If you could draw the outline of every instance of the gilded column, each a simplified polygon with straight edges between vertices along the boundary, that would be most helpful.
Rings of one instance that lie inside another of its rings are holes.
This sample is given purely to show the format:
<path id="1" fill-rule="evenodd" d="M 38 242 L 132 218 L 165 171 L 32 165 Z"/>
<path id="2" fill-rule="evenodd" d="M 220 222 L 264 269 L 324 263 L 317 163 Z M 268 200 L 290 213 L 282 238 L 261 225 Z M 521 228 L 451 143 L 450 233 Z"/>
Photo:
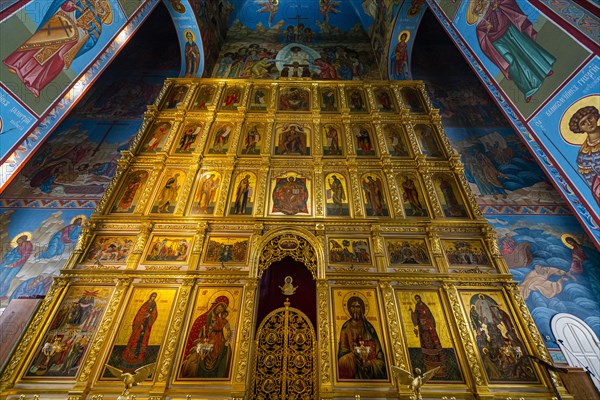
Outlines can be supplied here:
<path id="1" fill-rule="evenodd" d="M 187 203 L 196 178 L 197 172 L 199 168 L 199 163 L 194 156 L 191 163 L 188 167 L 188 171 L 186 175 L 186 178 L 182 186 L 175 209 L 173 215 L 176 216 L 183 216 L 185 209 Z"/>
<path id="2" fill-rule="evenodd" d="M 389 190 L 393 210 L 395 218 L 400 218 L 404 216 L 404 211 L 399 188 L 398 187 L 396 178 L 393 172 L 391 167 L 387 165 L 383 167 L 383 171 L 386 179 Z"/>
<path id="3" fill-rule="evenodd" d="M 335 349 L 335 338 L 330 338 L 330 327 L 334 322 L 330 320 L 329 305 L 329 286 L 327 280 L 322 279 L 318 279 L 316 284 L 317 288 L 317 299 L 318 325 L 319 359 L 320 381 L 320 392 L 332 392 L 332 363 L 331 365 L 332 356 L 329 349 Z"/>
<path id="4" fill-rule="evenodd" d="M 173 317 L 165 346 L 161 358 L 157 364 L 158 374 L 150 395 L 159 396 L 163 395 L 167 385 L 167 380 L 170 375 L 173 366 L 173 362 L 178 344 L 180 344 L 180 335 L 188 304 L 190 297 L 191 290 L 195 280 L 192 278 L 185 279 L 180 287 L 179 293 Z"/>
<path id="5" fill-rule="evenodd" d="M 136 269 L 141 258 L 142 253 L 146 245 L 153 228 L 153 223 L 149 222 L 143 222 L 139 227 L 139 232 L 133 249 L 130 255 L 127 260 L 127 269 Z"/>
<path id="6" fill-rule="evenodd" d="M 122 175 L 129 167 L 131 163 L 133 156 L 131 152 L 124 149 L 121 153 L 121 158 L 117 162 L 117 169 L 115 173 L 101 199 L 96 208 L 95 212 L 98 214 L 102 214 L 104 211 L 104 209 L 109 201 L 115 188 L 120 181 Z"/>
<path id="7" fill-rule="evenodd" d="M 438 268 L 439 272 L 446 272 L 449 270 L 449 266 L 445 256 L 443 252 L 441 242 L 438 235 L 437 230 L 433 227 L 430 226 L 426 228 L 427 232 L 427 241 L 431 250 L 434 262 L 434 265 Z"/>
<path id="8" fill-rule="evenodd" d="M 201 255 L 207 230 L 208 230 L 208 224 L 205 222 L 199 222 L 196 227 L 196 232 L 194 240 L 194 244 L 192 250 L 188 264 L 190 270 L 195 270 L 200 263 Z"/>
<path id="9" fill-rule="evenodd" d="M 250 358 L 252 355 L 250 351 L 253 335 L 253 320 L 256 297 L 257 281 L 253 280 L 246 283 L 244 288 L 243 311 L 241 322 L 240 336 L 237 348 L 237 362 L 235 362 L 233 371 L 234 381 L 233 385 L 235 392 L 245 392 L 246 377 L 250 373 L 249 368 Z"/>
<path id="10" fill-rule="evenodd" d="M 360 183 L 358 175 L 358 170 L 356 166 L 349 166 L 348 170 L 349 170 L 351 188 L 353 208 L 354 210 L 354 215 L 359 218 L 364 217 L 364 209 L 362 205 L 361 196 L 362 192 Z"/>
<path id="11" fill-rule="evenodd" d="M 407 370 L 409 367 L 407 363 L 407 354 L 403 345 L 403 341 L 401 323 L 396 305 L 396 302 L 394 289 L 390 281 L 384 280 L 379 282 L 380 289 L 382 294 L 386 316 L 386 321 L 390 335 L 391 343 L 395 344 L 392 350 L 393 360 L 393 364 L 403 369 Z"/>
<path id="12" fill-rule="evenodd" d="M 486 385 L 486 381 L 484 377 L 482 366 L 478 357 L 470 335 L 471 329 L 463 314 L 458 292 L 456 288 L 451 282 L 442 283 L 443 292 L 449 300 L 451 306 L 451 310 L 459 332 L 461 342 L 468 361 L 467 369 L 470 373 L 470 377 L 476 385 L 478 394 L 483 395 L 481 398 L 487 399 L 489 394 L 489 389 Z"/>
<path id="13" fill-rule="evenodd" d="M 97 365 L 97 359 L 102 348 L 107 338 L 110 334 L 110 329 L 114 319 L 118 314 L 118 307 L 122 302 L 126 293 L 132 282 L 132 278 L 118 278 L 116 286 L 110 301 L 106 308 L 105 314 L 99 329 L 95 336 L 86 358 L 83 363 L 79 377 L 77 379 L 77 387 L 84 386 L 90 387 L 92 382 L 91 375 L 95 368 L 98 375 L 102 372 L 102 365 Z"/>
<path id="14" fill-rule="evenodd" d="M 519 310 L 515 314 L 515 318 L 518 319 L 524 328 L 524 336 L 531 347 L 533 351 L 533 355 L 545 362 L 549 364 L 553 363 L 542 338 L 525 302 L 519 290 L 517 282 L 511 281 L 504 284 L 512 308 Z M 548 370 L 551 379 L 553 383 L 562 395 L 567 394 L 558 375 L 554 372 Z M 543 377 L 547 380 L 547 376 Z"/>
<path id="15" fill-rule="evenodd" d="M 214 214 L 215 217 L 221 217 L 224 215 L 230 188 L 233 171 L 233 166 L 229 164 L 224 170 L 222 175 L 221 188 L 215 209 Z"/>

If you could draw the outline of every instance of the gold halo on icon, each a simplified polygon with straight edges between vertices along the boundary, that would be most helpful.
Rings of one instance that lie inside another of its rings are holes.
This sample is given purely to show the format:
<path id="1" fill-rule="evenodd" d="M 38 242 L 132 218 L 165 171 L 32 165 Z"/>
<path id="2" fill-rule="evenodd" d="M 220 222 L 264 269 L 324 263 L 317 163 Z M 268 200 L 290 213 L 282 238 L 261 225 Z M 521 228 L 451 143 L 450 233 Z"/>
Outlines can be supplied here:
<path id="1" fill-rule="evenodd" d="M 343 306 L 345 314 L 350 318 L 352 318 L 348 310 L 348 300 L 352 297 L 356 296 L 362 299 L 365 306 L 365 315 L 366 317 L 369 313 L 369 302 L 365 295 L 363 293 L 357 292 L 349 292 L 344 296 L 343 301 Z"/>
<path id="2" fill-rule="evenodd" d="M 406 40 L 403 42 L 407 43 L 409 41 L 411 34 L 412 33 L 408 30 L 402 30 L 398 35 L 398 42 L 400 42 L 402 41 L 401 36 L 405 34 L 407 35 Z"/>
<path id="3" fill-rule="evenodd" d="M 77 215 L 70 220 L 70 224 L 73 224 L 76 219 L 81 218 L 83 224 L 87 219 L 86 215 L 82 214 L 78 214 L 80 215 Z"/>
<path id="4" fill-rule="evenodd" d="M 564 113 L 560 120 L 559 129 L 560 134 L 567 143 L 574 145 L 581 145 L 586 140 L 587 136 L 585 133 L 576 134 L 569 129 L 569 122 L 573 115 L 580 109 L 587 106 L 594 106 L 598 109 L 600 106 L 600 95 L 591 95 L 586 97 L 585 97 L 578 100 L 569 107 Z"/>
<path id="5" fill-rule="evenodd" d="M 227 308 L 230 310 L 234 307 L 235 303 L 234 299 L 235 299 L 234 295 L 231 292 L 227 291 L 221 291 L 214 293 L 210 298 L 208 304 L 208 309 L 210 309 L 215 302 L 218 297 L 223 296 L 227 297 L 229 301 Z"/>
<path id="6" fill-rule="evenodd" d="M 187 35 L 189 32 L 192 36 L 192 41 L 195 41 L 196 39 L 195 35 L 193 31 L 188 29 L 184 31 L 184 39 L 188 40 L 187 39 Z"/>
<path id="7" fill-rule="evenodd" d="M 16 248 L 18 245 L 16 240 L 22 236 L 26 236 L 28 241 L 30 241 L 32 236 L 31 232 L 25 231 L 14 236 L 10 243 L 11 247 Z"/>
<path id="8" fill-rule="evenodd" d="M 573 240 L 578 244 L 580 243 L 571 235 L 569 234 L 564 234 L 561 236 L 561 240 L 565 246 L 569 248 L 569 249 L 573 249 L 573 245 L 572 245 L 566 241 L 567 238 L 571 238 Z"/>

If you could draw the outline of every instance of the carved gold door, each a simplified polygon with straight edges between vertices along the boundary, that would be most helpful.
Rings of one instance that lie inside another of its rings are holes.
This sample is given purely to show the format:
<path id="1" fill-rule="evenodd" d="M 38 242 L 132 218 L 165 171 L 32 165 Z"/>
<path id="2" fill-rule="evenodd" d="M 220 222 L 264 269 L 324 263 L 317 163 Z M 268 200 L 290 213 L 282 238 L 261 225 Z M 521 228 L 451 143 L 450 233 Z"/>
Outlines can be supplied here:
<path id="1" fill-rule="evenodd" d="M 259 327 L 255 344 L 255 351 L 251 399 L 260 400 L 309 400 L 317 398 L 316 336 L 313 326 L 307 316 L 301 311 L 295 308 L 289 307 L 290 302 L 286 302 L 284 307 L 275 310 L 266 316 Z"/>

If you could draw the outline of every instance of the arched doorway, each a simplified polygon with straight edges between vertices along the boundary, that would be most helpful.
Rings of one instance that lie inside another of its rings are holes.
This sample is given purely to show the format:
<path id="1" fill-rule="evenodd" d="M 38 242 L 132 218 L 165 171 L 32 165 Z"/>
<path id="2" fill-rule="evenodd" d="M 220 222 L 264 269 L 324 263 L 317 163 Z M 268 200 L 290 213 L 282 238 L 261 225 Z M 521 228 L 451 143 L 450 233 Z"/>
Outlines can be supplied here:
<path id="1" fill-rule="evenodd" d="M 590 376 L 596 387 L 600 390 L 600 342 L 598 338 L 591 328 L 582 320 L 570 314 L 564 313 L 559 313 L 554 316 L 551 321 L 551 329 L 563 353 L 571 366 L 584 368 L 591 372 Z"/>
<path id="2" fill-rule="evenodd" d="M 317 334 L 315 329 L 317 322 L 316 255 L 313 246 L 305 239 L 292 233 L 284 233 L 266 242 L 259 257 L 257 269 L 259 280 L 253 360 L 249 385 L 250 398 L 258 400 L 277 399 L 311 399 L 318 398 L 318 383 Z"/>

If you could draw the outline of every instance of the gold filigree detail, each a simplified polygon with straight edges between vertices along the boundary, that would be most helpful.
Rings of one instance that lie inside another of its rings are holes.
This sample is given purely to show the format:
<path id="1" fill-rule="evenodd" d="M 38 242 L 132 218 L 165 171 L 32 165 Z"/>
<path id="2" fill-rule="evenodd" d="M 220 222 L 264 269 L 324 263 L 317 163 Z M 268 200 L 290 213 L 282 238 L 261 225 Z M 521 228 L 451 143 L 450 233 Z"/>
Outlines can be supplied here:
<path id="1" fill-rule="evenodd" d="M 402 344 L 403 342 L 401 331 L 401 324 L 398 315 L 398 311 L 396 306 L 394 290 L 390 282 L 386 281 L 379 282 L 384 302 L 384 308 L 391 338 L 391 342 L 395 344 L 392 349 L 394 356 L 394 364 L 404 369 L 407 369 L 405 362 L 406 358 Z"/>
<path id="2" fill-rule="evenodd" d="M 238 361 L 235 366 L 236 370 L 235 374 L 235 382 L 239 384 L 245 382 L 248 371 L 248 364 L 250 345 L 252 334 L 252 323 L 254 312 L 257 283 L 255 280 L 245 285 L 243 306 L 244 304 L 241 328 L 239 346 L 237 349 L 238 354 L 237 359 Z"/>
<path id="3" fill-rule="evenodd" d="M 170 325 L 170 330 L 167 336 L 168 339 L 165 348 L 161 362 L 158 364 L 161 365 L 158 376 L 157 382 L 165 382 L 171 369 L 176 348 L 179 343 L 179 333 L 182 327 L 183 321 L 185 317 L 185 313 L 190 296 L 191 288 L 193 284 L 193 279 L 186 279 L 181 287 L 174 315 Z"/>
<path id="4" fill-rule="evenodd" d="M 477 385 L 481 386 L 485 385 L 483 375 L 470 335 L 470 329 L 468 324 L 463 315 L 461 306 L 456 288 L 452 284 L 444 282 L 442 287 L 447 295 L 450 302 L 452 311 L 454 316 L 468 361 L 469 367 Z"/>
<path id="5" fill-rule="evenodd" d="M 317 276 L 317 258 L 315 250 L 309 242 L 300 236 L 295 235 L 291 233 L 285 233 L 273 238 L 263 246 L 259 257 L 258 268 L 258 276 L 260 277 L 265 270 L 274 262 L 282 260 L 284 257 L 289 256 L 295 260 L 304 263 L 315 279 Z"/>
<path id="6" fill-rule="evenodd" d="M 131 279 L 124 278 L 120 278 L 110 300 L 109 304 L 107 305 L 101 325 L 96 334 L 92 343 L 88 354 L 84 362 L 77 379 L 78 382 L 86 382 L 89 380 L 92 370 L 96 364 L 96 360 L 103 345 L 113 321 L 117 314 L 117 309 L 126 291 L 131 283 Z"/>

